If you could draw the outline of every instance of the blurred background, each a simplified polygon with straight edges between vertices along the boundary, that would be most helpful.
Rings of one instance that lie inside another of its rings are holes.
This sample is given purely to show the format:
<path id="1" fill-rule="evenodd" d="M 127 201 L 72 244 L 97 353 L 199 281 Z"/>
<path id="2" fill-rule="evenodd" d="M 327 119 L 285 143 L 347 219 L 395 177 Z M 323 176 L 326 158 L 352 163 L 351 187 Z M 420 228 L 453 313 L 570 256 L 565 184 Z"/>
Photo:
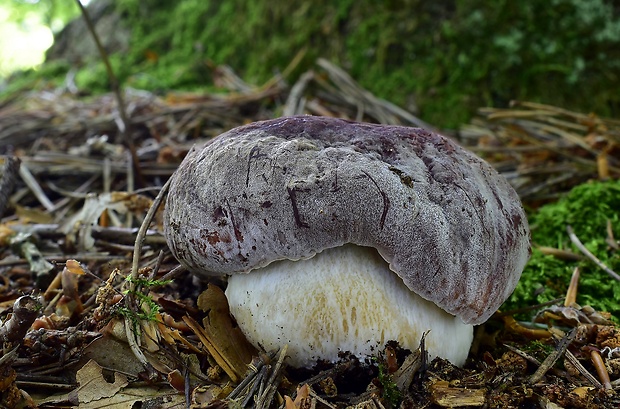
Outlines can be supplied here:
<path id="1" fill-rule="evenodd" d="M 153 91 L 211 89 L 214 85 L 212 66 L 226 64 L 248 83 L 261 84 L 284 70 L 297 56 L 301 59 L 286 76 L 291 84 L 321 57 L 344 69 L 367 90 L 412 112 L 437 127 L 454 129 L 470 119 L 479 106 L 505 107 L 513 99 L 545 103 L 583 112 L 595 112 L 601 116 L 617 116 L 620 105 L 620 3 L 609 0 L 489 1 L 477 0 L 389 0 L 381 2 L 368 0 L 308 1 L 258 0 L 250 2 L 242 0 L 93 0 L 85 1 L 121 83 L 126 86 Z M 95 93 L 110 90 L 107 75 L 74 1 L 32 0 L 9 0 L 0 5 L 0 70 L 3 94 L 24 87 L 41 87 L 61 84 L 70 75 L 80 93 Z"/>

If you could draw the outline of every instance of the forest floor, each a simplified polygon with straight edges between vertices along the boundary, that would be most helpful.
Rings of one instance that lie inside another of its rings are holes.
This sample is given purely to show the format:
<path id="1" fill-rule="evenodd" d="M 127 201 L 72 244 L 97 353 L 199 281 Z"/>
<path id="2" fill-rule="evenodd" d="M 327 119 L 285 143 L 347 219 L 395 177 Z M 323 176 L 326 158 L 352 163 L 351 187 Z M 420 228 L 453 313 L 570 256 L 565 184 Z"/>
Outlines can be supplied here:
<path id="1" fill-rule="evenodd" d="M 216 67 L 213 74 L 222 90 L 221 94 L 173 93 L 162 96 L 126 88 L 121 109 L 116 95 L 86 96 L 71 94 L 67 89 L 22 93 L 0 103 L 0 151 L 3 170 L 0 185 L 0 338 L 4 347 L 0 359 L 0 407 L 154 407 L 277 407 L 295 408 L 357 406 L 361 407 L 616 408 L 620 406 L 620 329 L 611 314 L 575 305 L 576 279 L 565 298 L 548 305 L 523 306 L 540 313 L 537 325 L 513 319 L 514 311 L 495 314 L 487 324 L 477 327 L 469 359 L 462 369 L 439 359 L 427 362 L 422 344 L 418 351 L 407 351 L 390 342 L 376 357 L 361 361 L 344 353 L 341 361 L 299 371 L 286 365 L 286 349 L 256 356 L 250 365 L 237 359 L 247 343 L 235 330 L 219 283 L 203 284 L 180 267 L 164 243 L 158 193 L 191 146 L 239 125 L 283 115 L 304 114 L 323 115 L 388 124 L 434 127 L 358 86 L 345 72 L 321 59 L 314 68 L 290 86 L 277 77 L 260 87 L 245 83 L 227 67 Z M 479 117 L 452 138 L 486 158 L 513 184 L 527 207 L 549 202 L 581 182 L 620 176 L 616 162 L 619 155 L 620 122 L 543 105 L 517 101 L 510 109 L 481 109 Z M 557 248 L 557 257 L 575 256 Z M 610 247 L 619 246 L 611 234 Z"/>

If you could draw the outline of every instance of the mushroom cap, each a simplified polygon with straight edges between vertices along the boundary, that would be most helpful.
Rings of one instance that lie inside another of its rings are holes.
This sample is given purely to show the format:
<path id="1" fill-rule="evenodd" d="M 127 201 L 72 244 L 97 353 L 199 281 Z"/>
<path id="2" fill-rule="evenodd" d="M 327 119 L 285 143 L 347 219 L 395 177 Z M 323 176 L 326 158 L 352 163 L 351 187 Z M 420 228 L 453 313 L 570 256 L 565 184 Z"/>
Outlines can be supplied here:
<path id="1" fill-rule="evenodd" d="M 204 276 L 246 273 L 279 260 L 307 259 L 324 250 L 350 243 L 374 248 L 411 290 L 467 323 L 476 324 L 486 321 L 514 290 L 530 252 L 530 236 L 526 217 L 517 194 L 505 179 L 487 163 L 444 136 L 418 128 L 360 123 L 327 117 L 295 116 L 253 123 L 233 129 L 190 151 L 173 176 L 164 214 L 164 232 L 173 254 L 190 271 Z"/>

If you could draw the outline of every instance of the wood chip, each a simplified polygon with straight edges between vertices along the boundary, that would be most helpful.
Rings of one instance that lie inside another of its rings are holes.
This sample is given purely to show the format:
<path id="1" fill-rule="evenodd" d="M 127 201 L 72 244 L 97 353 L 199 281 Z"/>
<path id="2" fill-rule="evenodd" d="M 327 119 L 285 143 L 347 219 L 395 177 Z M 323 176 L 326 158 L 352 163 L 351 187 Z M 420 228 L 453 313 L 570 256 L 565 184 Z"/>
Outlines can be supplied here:
<path id="1" fill-rule="evenodd" d="M 432 402 L 442 407 L 446 407 L 450 408 L 455 407 L 465 407 L 480 406 L 484 405 L 486 401 L 485 396 L 487 392 L 483 389 L 470 389 L 454 387 L 451 387 L 447 381 L 435 381 L 430 388 Z"/>

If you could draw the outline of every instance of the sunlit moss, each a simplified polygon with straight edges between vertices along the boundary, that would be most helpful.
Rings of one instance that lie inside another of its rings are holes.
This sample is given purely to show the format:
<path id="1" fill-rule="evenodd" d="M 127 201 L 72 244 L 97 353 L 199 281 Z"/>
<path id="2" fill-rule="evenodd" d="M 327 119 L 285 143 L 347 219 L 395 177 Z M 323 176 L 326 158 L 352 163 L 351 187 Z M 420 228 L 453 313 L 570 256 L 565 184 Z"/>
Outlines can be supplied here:
<path id="1" fill-rule="evenodd" d="M 317 57 L 326 58 L 342 67 L 365 87 L 377 95 L 407 108 L 417 105 L 424 120 L 440 127 L 455 128 L 467 121 L 479 106 L 505 105 L 512 99 L 539 101 L 581 111 L 594 111 L 603 116 L 612 115 L 620 109 L 619 78 L 615 74 L 620 66 L 620 17 L 609 0 L 553 0 L 552 8 L 545 2 L 462 0 L 435 2 L 419 0 L 393 0 L 378 2 L 368 0 L 306 1 L 183 0 L 174 2 L 159 0 L 116 0 L 117 7 L 132 35 L 130 48 L 122 58 L 124 71 L 118 78 L 130 86 L 155 90 L 183 89 L 194 90 L 213 87 L 210 65 L 228 64 L 248 82 L 260 85 L 283 70 L 300 50 L 306 50 L 305 58 L 288 80 L 293 83 L 299 73 L 311 68 Z M 101 81 L 82 74 L 83 86 L 87 91 L 99 92 L 109 90 L 97 87 Z M 99 72 L 88 63 L 81 70 Z"/>
<path id="2" fill-rule="evenodd" d="M 66 23 L 79 14 L 79 10 L 74 1 L 38 0 L 14 0 L 12 1 L 5 1 L 0 4 L 0 59 L 0 79 L 6 79 L 9 75 L 18 70 L 29 70 L 37 68 L 44 59 L 45 50 L 53 43 L 53 33 L 58 32 Z"/>
<path id="3" fill-rule="evenodd" d="M 612 230 L 616 236 L 620 236 L 620 180 L 603 182 L 591 182 L 576 187 L 557 202 L 543 206 L 530 217 L 534 245 L 555 247 L 580 253 L 571 242 L 565 226 L 570 225 L 582 243 L 598 258 L 614 271 L 620 272 L 620 252 L 611 249 L 605 240 L 607 236 L 607 221 L 611 222 Z M 552 256 L 546 255 L 535 248 L 518 286 L 513 295 L 503 308 L 505 310 L 537 304 L 565 296 L 574 267 L 579 266 L 581 272 L 577 302 L 582 305 L 591 305 L 597 310 L 617 313 L 620 309 L 620 283 L 605 273 L 591 261 L 587 260 L 576 262 L 564 261 Z"/>

